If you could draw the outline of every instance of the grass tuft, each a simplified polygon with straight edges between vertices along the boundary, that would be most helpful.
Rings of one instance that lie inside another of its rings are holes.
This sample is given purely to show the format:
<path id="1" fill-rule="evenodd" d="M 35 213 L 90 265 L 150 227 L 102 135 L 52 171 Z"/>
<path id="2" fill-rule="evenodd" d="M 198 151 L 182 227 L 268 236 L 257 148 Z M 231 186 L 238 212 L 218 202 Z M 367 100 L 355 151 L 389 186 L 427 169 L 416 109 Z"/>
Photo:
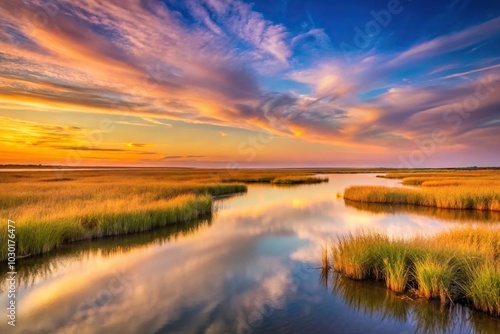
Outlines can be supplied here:
<path id="1" fill-rule="evenodd" d="M 417 259 L 415 262 L 415 277 L 418 288 L 417 291 L 420 295 L 427 299 L 440 299 L 441 303 L 446 304 L 452 299 L 451 293 L 453 284 L 457 274 L 454 266 L 451 260 L 443 261 L 428 256 L 423 259 Z"/>
<path id="2" fill-rule="evenodd" d="M 500 274 L 499 263 L 486 263 L 478 267 L 469 267 L 469 276 L 470 278 L 469 283 L 465 287 L 465 294 L 472 302 L 475 308 L 495 316 L 500 316 Z"/>
<path id="3" fill-rule="evenodd" d="M 452 230 L 430 237 L 415 237 L 411 239 L 392 239 L 381 233 L 363 232 L 342 237 L 332 245 L 333 265 L 334 270 L 349 278 L 356 280 L 372 279 L 383 280 L 389 289 L 399 292 L 411 289 L 426 299 L 439 299 L 443 304 L 465 300 L 480 310 L 496 316 L 500 316 L 500 229 L 493 226 L 483 226 L 475 228 L 471 227 Z"/>
<path id="4" fill-rule="evenodd" d="M 306 184 L 315 184 L 319 183 L 328 182 L 329 178 L 309 177 L 279 177 L 274 179 L 270 182 L 273 184 L 280 185 L 287 185 Z"/>
<path id="5" fill-rule="evenodd" d="M 384 267 L 385 282 L 387 287 L 393 291 L 401 293 L 405 291 L 409 278 L 408 255 L 407 251 L 402 247 L 398 245 L 393 245 L 392 249 L 388 250 L 388 256 L 383 259 Z"/>

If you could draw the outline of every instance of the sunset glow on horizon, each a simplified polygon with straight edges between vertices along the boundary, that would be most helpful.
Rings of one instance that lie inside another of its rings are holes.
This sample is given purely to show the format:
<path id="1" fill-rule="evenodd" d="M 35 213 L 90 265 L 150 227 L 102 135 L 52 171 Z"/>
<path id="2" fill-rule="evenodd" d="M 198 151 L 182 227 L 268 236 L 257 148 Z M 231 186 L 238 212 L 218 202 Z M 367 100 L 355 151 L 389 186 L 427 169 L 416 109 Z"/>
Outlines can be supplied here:
<path id="1" fill-rule="evenodd" d="M 303 1 L 175 0 L 77 1 L 5 0 L 0 8 L 0 164 L 36 164 L 80 166 L 227 167 L 437 167 L 500 166 L 500 1 L 360 1 L 355 4 L 329 1 Z"/>

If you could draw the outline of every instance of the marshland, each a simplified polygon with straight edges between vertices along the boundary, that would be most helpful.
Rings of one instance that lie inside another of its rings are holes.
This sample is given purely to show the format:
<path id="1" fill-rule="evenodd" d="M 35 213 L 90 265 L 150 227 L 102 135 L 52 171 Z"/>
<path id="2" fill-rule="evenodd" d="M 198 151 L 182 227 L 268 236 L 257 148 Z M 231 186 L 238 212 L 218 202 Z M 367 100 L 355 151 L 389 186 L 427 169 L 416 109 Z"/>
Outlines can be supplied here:
<path id="1" fill-rule="evenodd" d="M 19 245 L 17 255 L 23 257 L 47 252 L 62 244 L 87 239 L 141 232 L 163 226 L 189 221 L 212 213 L 213 198 L 245 192 L 246 188 L 245 183 L 267 183 L 280 185 L 321 183 L 328 180 L 324 178 L 314 177 L 303 171 L 278 172 L 262 171 L 228 173 L 223 171 L 197 170 L 175 170 L 166 172 L 144 171 L 44 171 L 33 173 L 1 173 L 1 183 L 7 191 L 0 194 L 0 217 L 15 217 Z M 2 248 L 0 252 L 0 261 L 7 258 L 6 249 Z M 5 218 L 0 224 L 0 228 L 7 229 L 7 222 Z M 0 242 L 6 243 L 6 235 L 2 234 Z"/>
<path id="2" fill-rule="evenodd" d="M 114 332 L 193 332 L 200 328 L 231 328 L 232 332 L 285 333 L 289 327 L 302 332 L 332 331 L 332 322 L 339 332 L 380 330 L 386 332 L 496 333 L 500 328 L 497 299 L 499 250 L 498 211 L 423 206 L 402 201 L 398 204 L 353 201 L 343 197 L 351 187 L 383 187 L 389 191 L 425 190 L 427 181 L 437 182 L 446 177 L 446 187 L 465 187 L 475 175 L 484 174 L 482 182 L 492 185 L 498 172 L 490 170 L 466 171 L 326 170 L 217 170 L 175 169 L 165 170 L 8 171 L 0 173 L 2 189 L 1 216 L 16 220 L 20 255 L 18 262 L 20 315 L 24 320 L 23 329 L 33 332 L 82 332 L 105 328 Z M 406 177 L 426 179 L 422 183 L 407 185 Z M 0 270 L 6 274 L 5 262 L 0 262 Z M 60 305 L 57 309 L 45 307 L 54 304 Z M 57 322 L 42 322 L 49 317 Z M 3 280 L 0 291 L 7 289 Z"/>

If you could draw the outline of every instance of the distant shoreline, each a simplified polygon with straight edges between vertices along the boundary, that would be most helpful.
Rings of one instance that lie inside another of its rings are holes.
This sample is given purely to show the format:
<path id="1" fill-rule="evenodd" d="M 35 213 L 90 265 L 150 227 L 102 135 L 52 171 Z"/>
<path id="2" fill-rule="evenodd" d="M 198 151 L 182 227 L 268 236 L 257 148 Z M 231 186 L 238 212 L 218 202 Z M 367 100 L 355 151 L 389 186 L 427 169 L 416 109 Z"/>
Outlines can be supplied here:
<path id="1" fill-rule="evenodd" d="M 76 166 L 54 165 L 28 164 L 4 164 L 0 166 L 0 171 L 8 169 L 11 170 L 115 170 L 119 169 L 126 170 L 141 170 L 145 169 L 166 170 L 181 170 L 185 169 L 194 170 L 223 170 L 228 168 L 202 167 L 193 167 L 149 166 Z M 500 166 L 491 166 L 485 167 L 470 166 L 466 167 L 443 167 L 421 168 L 415 168 L 411 169 L 407 168 L 387 167 L 289 167 L 240 167 L 236 169 L 245 170 L 298 170 L 321 171 L 361 171 L 365 172 L 370 171 L 376 172 L 389 171 L 395 171 L 399 170 L 404 171 L 456 170 L 500 170 Z"/>
<path id="2" fill-rule="evenodd" d="M 132 170 L 155 169 L 173 169 L 177 170 L 182 169 L 195 169 L 197 168 L 185 167 L 140 167 L 118 166 L 65 166 L 59 165 L 55 166 L 51 165 L 0 165 L 0 171 L 12 170 L 13 171 L 25 171 L 48 170 Z"/>

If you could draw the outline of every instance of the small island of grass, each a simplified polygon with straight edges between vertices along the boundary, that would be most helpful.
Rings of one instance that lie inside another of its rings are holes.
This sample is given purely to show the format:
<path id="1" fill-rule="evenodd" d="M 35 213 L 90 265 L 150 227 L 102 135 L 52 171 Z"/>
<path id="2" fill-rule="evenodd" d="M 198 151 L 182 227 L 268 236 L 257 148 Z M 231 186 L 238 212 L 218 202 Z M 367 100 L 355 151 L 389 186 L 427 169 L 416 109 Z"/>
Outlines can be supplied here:
<path id="1" fill-rule="evenodd" d="M 389 238 L 386 234 L 371 232 L 348 235 L 333 243 L 331 249 L 332 259 L 328 259 L 328 254 L 323 252 L 322 268 L 332 267 L 338 272 L 349 278 L 356 280 L 370 279 L 383 281 L 389 289 L 400 293 L 407 292 L 413 293 L 426 299 L 439 299 L 443 304 L 460 302 L 472 305 L 477 309 L 495 316 L 500 316 L 500 228 L 489 226 L 462 228 L 445 232 L 431 237 L 415 237 L 411 239 Z"/>
<path id="2" fill-rule="evenodd" d="M 382 186 L 353 186 L 346 189 L 344 193 L 344 200 L 358 202 L 417 205 L 451 209 L 468 209 L 492 211 L 500 211 L 500 172 L 495 170 L 489 171 L 455 171 L 424 173 L 390 173 L 385 176 L 391 178 L 402 179 L 402 184 L 407 185 L 418 186 L 418 189 L 388 187 Z"/>

